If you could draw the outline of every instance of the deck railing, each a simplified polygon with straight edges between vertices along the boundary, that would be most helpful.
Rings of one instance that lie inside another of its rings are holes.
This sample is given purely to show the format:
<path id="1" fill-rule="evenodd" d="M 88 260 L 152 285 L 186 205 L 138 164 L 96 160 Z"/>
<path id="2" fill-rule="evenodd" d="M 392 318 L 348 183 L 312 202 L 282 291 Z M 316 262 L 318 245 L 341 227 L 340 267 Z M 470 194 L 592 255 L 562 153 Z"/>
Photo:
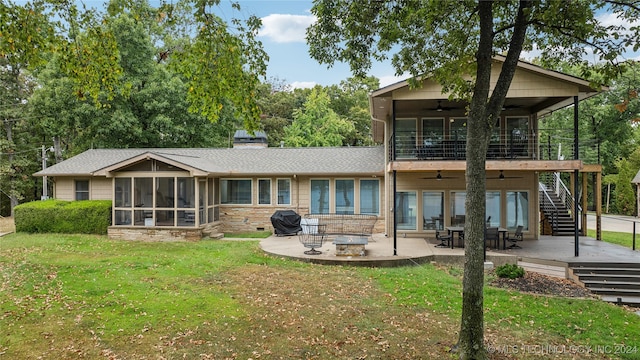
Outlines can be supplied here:
<path id="1" fill-rule="evenodd" d="M 540 203 L 540 207 L 543 212 L 550 218 L 549 223 L 552 228 L 552 232 L 554 233 L 557 231 L 558 227 L 559 211 L 548 193 L 546 187 L 543 183 L 539 183 Z"/>
<path id="2" fill-rule="evenodd" d="M 575 158 L 575 147 L 572 139 L 565 136 L 567 132 L 563 130 L 553 133 L 549 130 L 543 130 L 542 137 L 531 131 L 513 131 L 507 135 L 495 135 L 491 137 L 487 153 L 487 159 L 505 159 L 560 160 L 565 159 L 569 160 Z M 392 161 L 413 160 L 466 160 L 466 133 L 461 132 L 447 135 L 430 137 L 422 134 L 418 134 L 414 131 L 398 131 L 389 138 L 389 157 Z M 580 140 L 579 147 L 579 159 L 589 163 L 598 163 L 597 143 L 592 139 Z"/>

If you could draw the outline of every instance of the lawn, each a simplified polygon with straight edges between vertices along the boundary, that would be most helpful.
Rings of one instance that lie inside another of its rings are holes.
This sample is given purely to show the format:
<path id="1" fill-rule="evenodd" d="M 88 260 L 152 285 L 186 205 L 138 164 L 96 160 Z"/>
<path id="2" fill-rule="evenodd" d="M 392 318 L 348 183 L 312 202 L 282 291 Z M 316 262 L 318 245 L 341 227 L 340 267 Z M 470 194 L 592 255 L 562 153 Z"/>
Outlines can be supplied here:
<path id="1" fill-rule="evenodd" d="M 204 240 L 199 242 L 159 243 L 114 241 L 100 236 L 11 234 L 0 238 L 0 358 L 13 359 L 39 358 L 46 359 L 429 359 L 457 358 L 450 350 L 457 340 L 461 307 L 461 269 L 430 265 L 395 268 L 360 268 L 315 265 L 268 256 L 261 251 L 257 241 Z M 529 295 L 486 286 L 485 295 L 486 340 L 494 359 L 550 358 L 640 359 L 640 317 L 628 309 L 594 300 Z"/>
<path id="2" fill-rule="evenodd" d="M 602 239 L 603 241 L 623 246 L 629 248 L 633 248 L 633 233 L 621 232 L 601 231 Z M 596 238 L 596 230 L 587 230 L 587 236 L 594 238 Z M 636 249 L 640 249 L 640 234 L 636 234 Z"/>

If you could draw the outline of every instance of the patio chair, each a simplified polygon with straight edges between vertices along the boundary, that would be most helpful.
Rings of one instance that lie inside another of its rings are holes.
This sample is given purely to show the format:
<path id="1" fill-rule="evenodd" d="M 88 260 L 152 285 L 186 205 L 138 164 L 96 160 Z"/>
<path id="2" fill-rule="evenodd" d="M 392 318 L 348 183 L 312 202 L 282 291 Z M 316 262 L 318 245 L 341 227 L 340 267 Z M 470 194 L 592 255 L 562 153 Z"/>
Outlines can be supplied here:
<path id="1" fill-rule="evenodd" d="M 449 247 L 452 240 L 452 235 L 441 235 L 441 234 L 439 230 L 436 230 L 436 239 L 440 241 L 441 242 L 434 247 L 445 247 L 445 248 Z"/>
<path id="2" fill-rule="evenodd" d="M 500 236 L 498 227 L 487 227 L 485 233 L 486 231 L 485 238 L 485 243 L 489 243 L 492 241 L 494 242 L 496 250 L 498 247 L 499 249 L 499 244 Z"/>
<path id="3" fill-rule="evenodd" d="M 521 249 L 521 247 L 516 243 L 522 241 L 523 241 L 523 232 L 522 234 L 523 226 L 519 225 L 516 230 L 513 237 L 509 236 L 506 240 L 511 243 L 513 243 L 507 248 L 512 249 Z"/>
<path id="4" fill-rule="evenodd" d="M 306 254 L 309 255 L 318 255 L 323 252 L 314 249 L 322 246 L 326 238 L 326 225 L 322 224 L 306 224 L 308 231 L 303 231 L 299 236 L 299 240 L 303 245 L 305 247 L 311 249 L 303 252 Z"/>

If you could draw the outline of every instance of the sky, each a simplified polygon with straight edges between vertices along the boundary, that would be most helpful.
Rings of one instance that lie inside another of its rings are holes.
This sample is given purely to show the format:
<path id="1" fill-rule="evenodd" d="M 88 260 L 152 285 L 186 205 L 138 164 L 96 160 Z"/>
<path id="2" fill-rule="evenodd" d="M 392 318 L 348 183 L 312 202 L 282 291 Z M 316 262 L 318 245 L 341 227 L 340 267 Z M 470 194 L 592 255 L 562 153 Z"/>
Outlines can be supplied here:
<path id="1" fill-rule="evenodd" d="M 336 63 L 330 69 L 324 64 L 320 64 L 309 56 L 309 48 L 305 40 L 306 28 L 316 20 L 310 13 L 313 1 L 301 0 L 237 0 L 242 8 L 240 14 L 229 9 L 228 15 L 223 12 L 223 17 L 228 16 L 227 20 L 239 15 L 247 17 L 252 14 L 262 19 L 262 28 L 258 35 L 263 44 L 265 50 L 270 57 L 267 72 L 267 78 L 276 78 L 289 84 L 294 88 L 303 88 L 312 87 L 317 84 L 325 86 L 336 84 L 352 76 L 349 66 L 343 63 Z M 368 74 L 377 77 L 380 81 L 380 86 L 383 87 L 405 79 L 395 75 L 395 71 L 389 62 L 383 63 L 374 63 Z M 633 24 L 621 24 L 614 14 L 602 12 L 599 17 L 604 25 L 613 25 L 640 26 L 640 19 Z M 625 59 L 634 59 L 640 61 L 640 51 L 630 51 L 626 54 Z M 535 50 L 521 55 L 525 60 L 531 60 L 541 53 Z M 587 49 L 586 59 L 593 62 L 598 60 L 593 58 L 593 53 Z"/>
<path id="2" fill-rule="evenodd" d="M 326 64 L 320 64 L 309 56 L 309 48 L 305 41 L 306 28 L 316 20 L 310 13 L 313 1 L 297 0 L 239 0 L 241 8 L 241 14 L 228 12 L 229 19 L 238 15 L 247 17 L 252 14 L 262 19 L 263 26 L 258 36 L 270 58 L 267 70 L 267 78 L 277 78 L 286 82 L 295 88 L 303 88 L 312 87 L 317 84 L 325 86 L 337 84 L 352 76 L 348 65 L 343 63 L 336 63 L 329 69 Z M 368 74 L 380 78 L 381 86 L 385 86 L 403 79 L 394 76 L 395 72 L 390 63 L 374 63 Z"/>

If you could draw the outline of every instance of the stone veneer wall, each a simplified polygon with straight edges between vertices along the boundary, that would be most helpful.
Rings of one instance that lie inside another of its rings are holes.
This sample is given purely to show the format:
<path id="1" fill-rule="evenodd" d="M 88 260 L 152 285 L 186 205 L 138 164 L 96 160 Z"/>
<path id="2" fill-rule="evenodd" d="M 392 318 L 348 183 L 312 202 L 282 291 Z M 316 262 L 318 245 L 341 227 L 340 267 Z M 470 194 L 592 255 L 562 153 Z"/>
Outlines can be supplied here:
<path id="1" fill-rule="evenodd" d="M 259 228 L 273 231 L 273 227 L 270 218 L 276 210 L 292 210 L 302 216 L 308 213 L 308 208 L 300 208 L 296 209 L 292 208 L 252 207 L 220 207 L 220 220 L 222 224 L 222 232 L 246 232 L 255 231 Z M 374 233 L 384 233 L 384 219 L 380 215 L 374 227 Z"/>
<path id="2" fill-rule="evenodd" d="M 148 227 L 149 228 L 137 227 L 112 226 L 108 228 L 108 237 L 112 239 L 123 240 L 146 241 L 156 241 L 160 242 L 165 241 L 197 241 L 201 239 L 203 235 L 203 228 L 188 228 L 184 227 L 178 228 Z"/>
<path id="3" fill-rule="evenodd" d="M 217 237 L 221 231 L 221 222 L 213 222 L 205 225 L 199 228 L 185 227 L 143 227 L 121 226 L 112 226 L 108 228 L 108 237 L 112 239 L 122 240 L 143 241 L 197 241 L 206 236 L 210 236 Z"/>
<path id="4" fill-rule="evenodd" d="M 292 210 L 301 215 L 301 216 L 308 212 L 308 208 L 292 208 L 280 207 L 276 208 L 272 207 L 224 207 L 220 206 L 220 220 L 222 224 L 222 232 L 244 232 L 257 231 L 258 228 L 262 228 L 273 231 L 273 227 L 271 223 L 271 216 L 278 210 Z"/>

